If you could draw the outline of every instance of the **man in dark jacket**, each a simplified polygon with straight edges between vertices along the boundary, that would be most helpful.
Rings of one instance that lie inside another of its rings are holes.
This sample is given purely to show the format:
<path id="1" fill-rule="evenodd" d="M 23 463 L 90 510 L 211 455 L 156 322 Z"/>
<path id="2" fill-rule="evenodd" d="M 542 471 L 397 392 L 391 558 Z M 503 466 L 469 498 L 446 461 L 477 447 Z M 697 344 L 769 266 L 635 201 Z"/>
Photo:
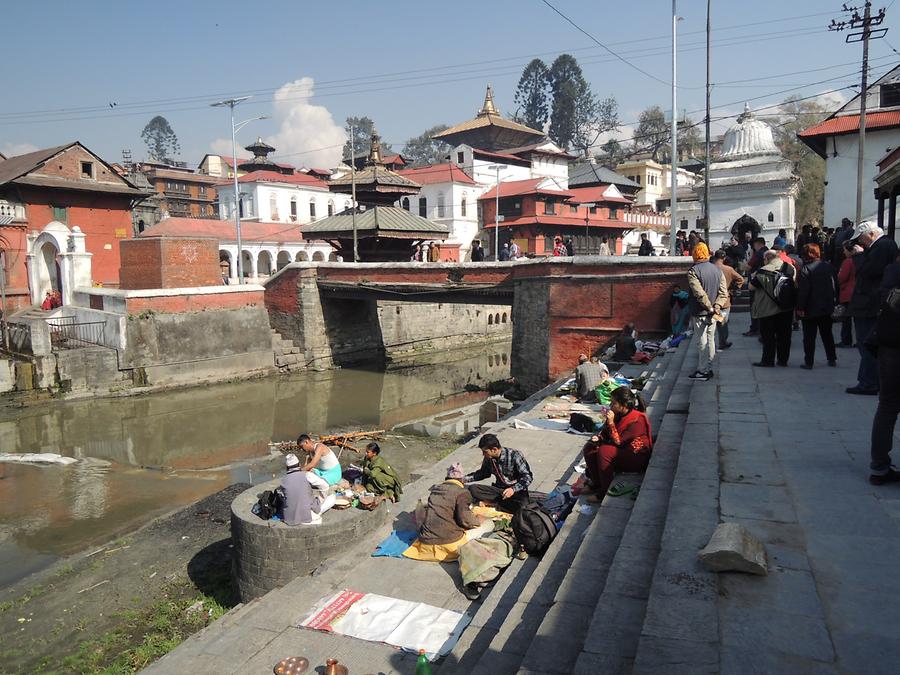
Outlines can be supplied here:
<path id="1" fill-rule="evenodd" d="M 638 252 L 638 256 L 652 256 L 654 253 L 654 249 L 652 244 L 649 240 L 647 233 L 641 233 L 640 238 L 640 246 Z"/>
<path id="2" fill-rule="evenodd" d="M 803 332 L 804 364 L 800 367 L 812 370 L 814 361 L 816 336 L 817 332 L 820 336 L 825 350 L 828 365 L 832 367 L 836 366 L 836 352 L 832 328 L 832 316 L 835 305 L 836 287 L 834 270 L 829 263 L 821 260 L 821 249 L 817 244 L 809 243 L 804 246 L 803 255 L 804 264 L 800 271 L 798 281 L 798 295 L 796 313 L 801 320 Z"/>
<path id="3" fill-rule="evenodd" d="M 528 488 L 533 479 L 532 472 L 522 453 L 517 450 L 503 447 L 496 435 L 488 433 L 483 435 L 478 444 L 484 458 L 481 467 L 476 471 L 465 476 L 464 483 L 472 483 L 494 476 L 494 485 L 472 485 L 468 486 L 474 500 L 479 501 L 495 502 L 498 509 L 510 513 L 515 513 L 529 501 Z"/>
<path id="4" fill-rule="evenodd" d="M 874 327 L 881 302 L 881 285 L 886 267 L 895 261 L 898 251 L 897 243 L 884 235 L 884 231 L 873 222 L 863 221 L 855 227 L 849 239 L 859 244 L 864 250 L 860 263 L 856 270 L 856 278 L 854 290 L 849 305 L 849 311 L 853 319 L 857 337 L 857 346 L 861 357 L 857 377 L 858 381 L 856 385 L 846 389 L 847 393 L 865 395 L 877 395 L 879 388 L 878 366 L 876 358 L 865 345 Z"/>
<path id="5" fill-rule="evenodd" d="M 831 263 L 835 270 L 838 270 L 842 264 L 845 257 L 843 247 L 844 242 L 850 239 L 854 229 L 851 221 L 847 218 L 841 219 L 841 227 L 834 235 L 832 243 L 832 252 Z"/>

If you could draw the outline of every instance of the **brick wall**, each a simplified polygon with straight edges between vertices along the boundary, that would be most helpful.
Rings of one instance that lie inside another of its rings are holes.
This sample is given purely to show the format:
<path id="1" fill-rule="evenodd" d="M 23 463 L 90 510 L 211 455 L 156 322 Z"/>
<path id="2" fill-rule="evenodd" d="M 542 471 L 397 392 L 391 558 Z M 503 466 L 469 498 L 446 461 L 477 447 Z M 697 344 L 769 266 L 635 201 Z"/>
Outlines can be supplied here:
<path id="1" fill-rule="evenodd" d="M 121 262 L 120 287 L 129 290 L 156 288 L 179 288 L 222 285 L 217 239 L 207 238 L 145 237 L 121 242 Z"/>
<path id="2" fill-rule="evenodd" d="M 244 292 L 234 293 L 143 297 L 126 299 L 126 310 L 129 315 L 134 315 L 149 311 L 168 313 L 178 313 L 220 309 L 232 309 L 244 307 L 262 306 L 264 302 L 263 292 L 259 290 L 249 290 Z"/>

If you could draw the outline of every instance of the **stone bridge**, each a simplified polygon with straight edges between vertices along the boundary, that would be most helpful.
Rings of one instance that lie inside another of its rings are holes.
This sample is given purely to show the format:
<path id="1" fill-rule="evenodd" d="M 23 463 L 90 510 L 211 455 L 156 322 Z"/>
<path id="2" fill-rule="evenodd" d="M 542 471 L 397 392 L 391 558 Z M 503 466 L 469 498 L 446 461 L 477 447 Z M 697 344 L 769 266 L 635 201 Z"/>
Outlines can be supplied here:
<path id="1" fill-rule="evenodd" d="M 511 371 L 528 390 L 533 390 L 574 367 L 580 352 L 595 353 L 615 336 L 626 322 L 633 322 L 640 333 L 663 335 L 669 328 L 669 297 L 674 283 L 683 285 L 691 262 L 688 258 L 575 256 L 502 263 L 291 263 L 266 282 L 265 301 L 273 328 L 300 347 L 308 368 L 320 369 L 412 352 L 438 350 L 512 336 Z"/>

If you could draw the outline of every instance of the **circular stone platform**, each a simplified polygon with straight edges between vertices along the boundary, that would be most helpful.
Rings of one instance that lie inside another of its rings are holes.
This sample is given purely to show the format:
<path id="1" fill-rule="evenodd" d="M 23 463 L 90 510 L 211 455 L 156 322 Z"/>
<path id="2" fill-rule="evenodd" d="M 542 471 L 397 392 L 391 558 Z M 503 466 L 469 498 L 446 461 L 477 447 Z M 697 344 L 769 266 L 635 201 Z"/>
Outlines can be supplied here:
<path id="1" fill-rule="evenodd" d="M 276 489 L 281 479 L 275 479 L 247 489 L 233 500 L 231 510 L 231 529 L 233 545 L 232 573 L 240 600 L 245 603 L 287 583 L 299 576 L 309 574 L 324 561 L 341 553 L 349 546 L 387 522 L 390 514 L 385 503 L 372 512 L 359 509 L 330 510 L 323 515 L 321 524 L 288 526 L 279 520 L 264 521 L 250 511 L 263 491 Z"/>

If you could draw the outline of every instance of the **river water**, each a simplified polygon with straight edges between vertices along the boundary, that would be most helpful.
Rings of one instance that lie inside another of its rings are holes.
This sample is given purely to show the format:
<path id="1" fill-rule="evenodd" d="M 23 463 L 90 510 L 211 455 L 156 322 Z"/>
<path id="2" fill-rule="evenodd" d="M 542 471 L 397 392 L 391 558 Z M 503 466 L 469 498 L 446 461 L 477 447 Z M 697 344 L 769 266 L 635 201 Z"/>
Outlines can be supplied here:
<path id="1" fill-rule="evenodd" d="M 509 343 L 441 356 L 443 362 L 383 371 L 348 369 L 209 386 L 134 397 L 56 403 L 6 414 L 0 421 L 0 453 L 51 452 L 83 460 L 68 466 L 32 466 L 0 462 L 0 588 L 14 582 L 64 556 L 104 543 L 149 521 L 155 516 L 189 504 L 234 482 L 263 480 L 272 476 L 253 475 L 250 461 L 267 456 L 269 441 L 293 440 L 301 433 L 319 434 L 354 428 L 389 429 L 395 425 L 474 403 L 486 397 L 484 392 L 466 392 L 466 384 L 483 385 L 509 376 Z M 383 445 L 386 455 L 404 479 L 438 459 L 452 442 L 397 441 L 388 438 Z"/>

